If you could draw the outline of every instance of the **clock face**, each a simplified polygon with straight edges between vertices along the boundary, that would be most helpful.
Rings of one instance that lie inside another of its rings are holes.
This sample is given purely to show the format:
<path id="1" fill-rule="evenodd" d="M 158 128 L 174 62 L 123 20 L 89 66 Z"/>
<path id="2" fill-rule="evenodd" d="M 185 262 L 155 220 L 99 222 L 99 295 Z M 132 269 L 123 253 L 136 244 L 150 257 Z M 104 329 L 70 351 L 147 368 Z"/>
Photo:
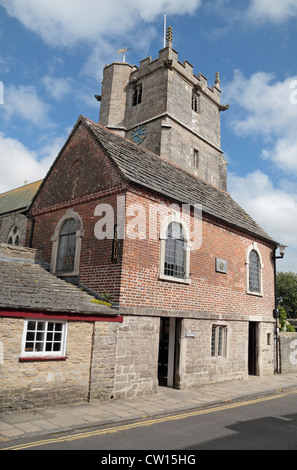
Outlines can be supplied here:
<path id="1" fill-rule="evenodd" d="M 131 139 L 134 143 L 139 144 L 141 144 L 145 138 L 146 136 L 146 130 L 145 126 L 141 125 L 133 129 L 131 133 Z"/>

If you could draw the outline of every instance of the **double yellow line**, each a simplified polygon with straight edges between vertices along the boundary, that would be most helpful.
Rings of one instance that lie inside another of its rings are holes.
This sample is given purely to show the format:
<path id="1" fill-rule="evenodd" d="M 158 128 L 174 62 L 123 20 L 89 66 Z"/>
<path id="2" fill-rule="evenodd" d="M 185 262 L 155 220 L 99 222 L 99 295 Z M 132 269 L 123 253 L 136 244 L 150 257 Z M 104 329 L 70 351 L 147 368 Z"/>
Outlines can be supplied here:
<path id="1" fill-rule="evenodd" d="M 172 421 L 176 421 L 192 417 L 236 408 L 268 401 L 287 396 L 297 394 L 297 390 L 283 392 L 280 388 L 275 395 L 234 403 L 229 403 L 222 405 L 190 412 L 183 413 L 152 419 L 134 422 L 129 424 L 116 426 L 93 431 L 88 431 L 71 435 L 48 439 L 9 447 L 2 449 L 3 450 L 21 450 L 30 449 L 34 447 L 56 444 L 62 442 L 69 442 L 96 436 L 100 436 L 108 434 L 113 434 L 132 429 L 151 426 L 157 424 Z"/>

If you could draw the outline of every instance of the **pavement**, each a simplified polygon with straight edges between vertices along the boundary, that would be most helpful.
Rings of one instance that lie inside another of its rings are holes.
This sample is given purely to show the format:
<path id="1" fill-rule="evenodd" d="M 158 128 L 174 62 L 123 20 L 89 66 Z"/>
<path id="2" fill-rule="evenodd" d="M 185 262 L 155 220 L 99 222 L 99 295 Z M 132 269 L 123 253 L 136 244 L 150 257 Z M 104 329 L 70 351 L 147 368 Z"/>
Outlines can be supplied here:
<path id="1" fill-rule="evenodd" d="M 95 426 L 109 426 L 121 423 L 167 416 L 194 411 L 213 406 L 233 403 L 269 396 L 280 395 L 289 391 L 297 390 L 297 373 L 262 377 L 251 376 L 243 380 L 203 385 L 194 390 L 177 390 L 164 387 L 159 387 L 156 394 L 134 398 L 105 401 L 91 401 L 91 402 L 40 408 L 26 411 L 16 411 L 0 413 L 0 443 L 31 437 L 78 430 L 88 429 Z"/>

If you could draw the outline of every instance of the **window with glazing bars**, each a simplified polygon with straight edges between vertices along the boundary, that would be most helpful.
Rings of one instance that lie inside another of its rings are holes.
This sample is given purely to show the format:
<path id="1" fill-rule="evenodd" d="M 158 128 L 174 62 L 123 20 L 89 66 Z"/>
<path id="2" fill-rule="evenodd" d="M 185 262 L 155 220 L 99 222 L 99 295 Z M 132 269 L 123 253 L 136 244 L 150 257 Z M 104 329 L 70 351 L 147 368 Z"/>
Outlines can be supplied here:
<path id="1" fill-rule="evenodd" d="M 252 292 L 261 292 L 260 268 L 260 261 L 258 253 L 254 250 L 253 249 L 250 253 L 249 258 L 249 291 Z"/>
<path id="2" fill-rule="evenodd" d="M 64 355 L 65 351 L 65 331 L 66 326 L 65 322 L 26 320 L 25 324 L 23 350 L 21 354 L 28 355 Z"/>
<path id="3" fill-rule="evenodd" d="M 214 357 L 222 357 L 226 356 L 226 347 L 227 331 L 227 327 L 225 326 L 221 326 L 213 325 L 212 328 L 211 349 L 211 356 Z"/>
<path id="4" fill-rule="evenodd" d="M 57 261 L 57 273 L 69 273 L 73 272 L 74 268 L 75 251 L 76 243 L 76 238 L 77 224 L 74 219 L 68 219 L 63 225 L 59 237 L 59 243 Z"/>
<path id="5" fill-rule="evenodd" d="M 185 278 L 185 241 L 181 224 L 176 222 L 172 222 L 168 227 L 167 232 L 167 237 L 165 245 L 165 257 L 164 274 L 168 276 L 179 278 Z"/>

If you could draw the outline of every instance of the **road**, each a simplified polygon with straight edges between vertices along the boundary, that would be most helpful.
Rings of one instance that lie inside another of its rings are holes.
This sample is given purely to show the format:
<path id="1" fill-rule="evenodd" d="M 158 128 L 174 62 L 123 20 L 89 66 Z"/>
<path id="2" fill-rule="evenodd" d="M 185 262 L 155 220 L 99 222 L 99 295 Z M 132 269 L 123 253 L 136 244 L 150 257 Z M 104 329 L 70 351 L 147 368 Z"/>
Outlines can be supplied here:
<path id="1" fill-rule="evenodd" d="M 196 455 L 201 450 L 297 450 L 297 391 L 292 391 L 280 397 L 266 397 L 239 403 L 235 403 L 163 417 L 105 427 L 100 427 L 67 434 L 52 435 L 38 439 L 13 441 L 0 444 L 0 449 L 22 450 L 26 449 L 41 450 L 97 450 L 96 457 L 98 463 L 121 463 L 116 461 L 100 461 L 100 459 L 118 459 L 121 454 L 119 450 L 126 456 L 133 455 L 133 451 L 141 450 L 144 462 L 151 466 L 153 461 L 145 461 L 146 455 L 152 456 L 151 450 L 163 455 L 165 451 L 174 451 L 175 456 Z M 122 464 L 131 468 L 136 465 L 137 459 L 133 462 L 128 460 Z"/>

